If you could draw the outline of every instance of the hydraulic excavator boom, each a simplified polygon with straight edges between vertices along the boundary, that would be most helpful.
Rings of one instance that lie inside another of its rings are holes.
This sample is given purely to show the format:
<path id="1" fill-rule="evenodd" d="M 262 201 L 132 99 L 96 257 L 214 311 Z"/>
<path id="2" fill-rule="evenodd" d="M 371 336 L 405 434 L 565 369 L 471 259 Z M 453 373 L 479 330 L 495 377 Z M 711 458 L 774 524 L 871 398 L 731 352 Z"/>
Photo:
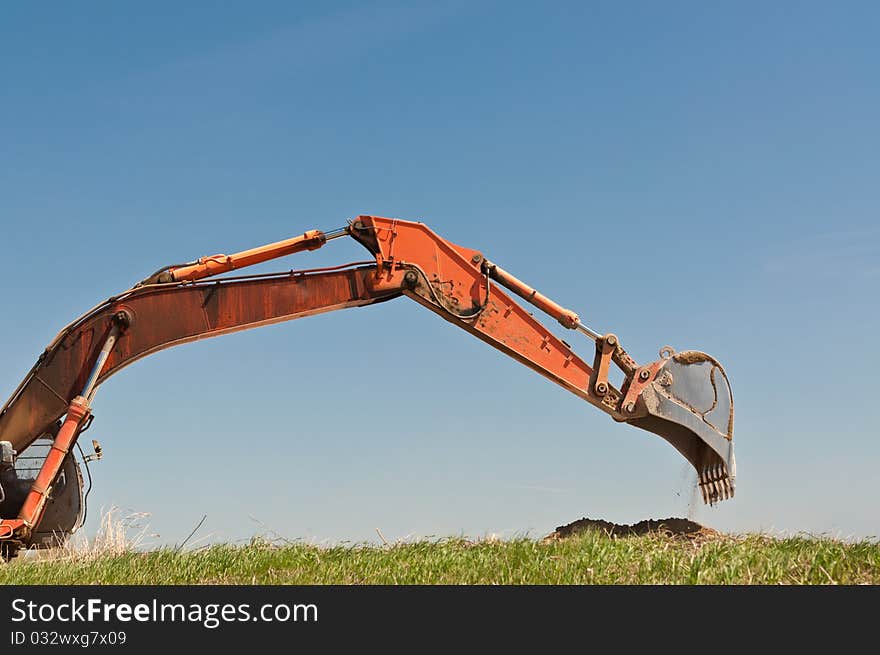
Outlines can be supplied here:
<path id="1" fill-rule="evenodd" d="M 77 520 L 58 510 L 59 503 L 82 508 L 68 496 L 75 493 L 78 470 L 71 468 L 72 448 L 91 421 L 91 407 L 97 387 L 118 370 L 143 357 L 178 344 L 329 311 L 378 303 L 405 295 L 620 421 L 654 433 L 669 441 L 696 469 L 704 501 L 711 504 L 734 494 L 733 399 L 724 369 L 715 359 L 699 351 L 674 352 L 666 347 L 657 361 L 640 366 L 626 353 L 615 334 L 601 334 L 584 325 L 579 316 L 514 277 L 479 252 L 444 240 L 422 223 L 361 215 L 344 228 L 331 232 L 309 231 L 298 237 L 231 255 L 215 255 L 185 264 L 164 267 L 132 288 L 101 303 L 60 331 L 0 411 L 0 546 L 7 557 L 22 547 L 46 545 L 42 534 L 74 531 Z M 320 248 L 329 241 L 348 235 L 369 250 L 372 259 L 328 268 L 242 276 L 216 276 L 293 253 Z M 501 288 L 543 311 L 568 329 L 581 332 L 596 343 L 590 365 Z M 33 476 L 22 475 L 16 463 L 41 441 L 49 450 Z M 618 389 L 608 379 L 612 364 L 621 370 L 625 379 Z M 61 477 L 66 495 L 58 492 Z"/>

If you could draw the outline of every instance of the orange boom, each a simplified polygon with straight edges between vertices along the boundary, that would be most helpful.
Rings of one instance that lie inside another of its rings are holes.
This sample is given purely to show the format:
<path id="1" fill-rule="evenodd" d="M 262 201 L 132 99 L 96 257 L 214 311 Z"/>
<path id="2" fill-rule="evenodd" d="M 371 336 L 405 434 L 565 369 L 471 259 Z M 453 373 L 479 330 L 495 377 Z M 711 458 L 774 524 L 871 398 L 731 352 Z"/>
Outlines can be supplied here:
<path id="1" fill-rule="evenodd" d="M 47 547 L 61 542 L 81 524 L 83 510 L 82 481 L 72 450 L 91 420 L 91 405 L 98 386 L 122 367 L 159 350 L 196 340 L 334 310 L 368 305 L 406 296 L 610 415 L 614 419 L 654 433 L 669 441 L 696 469 L 704 501 L 710 504 L 733 496 L 735 472 L 733 449 L 733 401 L 726 374 L 716 359 L 697 351 L 674 352 L 664 347 L 660 360 L 639 366 L 625 351 L 614 334 L 601 334 L 584 325 L 578 314 L 554 302 L 487 259 L 482 252 L 447 242 L 421 223 L 371 216 L 360 216 L 346 227 L 329 233 L 313 230 L 294 238 L 231 255 L 214 255 L 187 264 L 165 267 L 132 288 L 105 301 L 63 329 L 42 355 L 0 411 L 0 547 L 7 558 L 23 547 Z M 328 268 L 202 280 L 286 255 L 319 248 L 331 240 L 348 235 L 370 252 L 371 260 Z M 535 306 L 567 328 L 587 335 L 596 345 L 591 366 L 503 290 Z M 625 379 L 618 390 L 608 379 L 612 363 L 621 370 Z M 99 449 L 84 462 L 100 457 Z M 46 455 L 32 455 L 42 446 Z"/>

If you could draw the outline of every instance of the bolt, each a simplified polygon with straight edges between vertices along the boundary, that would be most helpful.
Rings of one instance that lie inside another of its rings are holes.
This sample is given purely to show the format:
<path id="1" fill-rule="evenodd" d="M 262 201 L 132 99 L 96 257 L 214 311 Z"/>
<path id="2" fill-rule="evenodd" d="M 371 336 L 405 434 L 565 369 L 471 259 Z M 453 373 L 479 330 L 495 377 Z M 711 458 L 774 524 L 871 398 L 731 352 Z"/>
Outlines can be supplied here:
<path id="1" fill-rule="evenodd" d="M 609 346 L 613 346 L 617 345 L 617 339 L 615 335 L 611 334 L 606 337 L 606 342 Z"/>
<path id="2" fill-rule="evenodd" d="M 608 389 L 608 385 L 604 382 L 600 382 L 595 385 L 595 391 L 598 395 L 603 396 L 607 393 Z"/>
<path id="3" fill-rule="evenodd" d="M 644 382 L 648 380 L 650 376 L 650 372 L 646 369 L 642 369 L 639 373 L 639 379 Z"/>
<path id="4" fill-rule="evenodd" d="M 634 402 L 630 402 L 624 408 L 627 413 L 634 413 L 635 411 L 635 404 Z"/>
<path id="5" fill-rule="evenodd" d="M 363 230 L 364 226 L 362 222 L 358 220 L 354 222 L 352 227 L 356 230 Z"/>
<path id="6" fill-rule="evenodd" d="M 404 282 L 406 286 L 412 287 L 416 285 L 417 279 L 417 274 L 413 271 L 407 271 L 404 276 Z"/>
<path id="7" fill-rule="evenodd" d="M 481 255 L 482 254 L 477 253 L 475 254 L 474 254 L 471 261 L 475 264 L 479 264 L 482 260 L 483 259 Z"/>
<path id="8" fill-rule="evenodd" d="M 123 331 L 127 330 L 130 326 L 132 322 L 132 316 L 127 310 L 121 310 L 116 312 L 113 316 L 113 322 Z"/>

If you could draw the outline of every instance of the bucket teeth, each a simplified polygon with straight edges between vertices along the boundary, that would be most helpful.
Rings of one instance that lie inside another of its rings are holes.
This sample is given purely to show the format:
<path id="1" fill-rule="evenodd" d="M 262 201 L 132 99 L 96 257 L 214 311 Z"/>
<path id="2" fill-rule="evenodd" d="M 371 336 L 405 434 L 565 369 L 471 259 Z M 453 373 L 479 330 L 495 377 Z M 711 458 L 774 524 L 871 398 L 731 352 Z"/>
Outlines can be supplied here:
<path id="1" fill-rule="evenodd" d="M 729 499 L 735 494 L 728 471 L 724 462 L 708 465 L 699 472 L 699 480 L 698 484 L 705 503 L 711 505 L 723 500 Z"/>
<path id="2" fill-rule="evenodd" d="M 723 495 L 723 499 L 729 499 L 732 495 L 730 480 L 726 465 L 722 462 L 719 467 L 720 471 L 721 480 Z"/>

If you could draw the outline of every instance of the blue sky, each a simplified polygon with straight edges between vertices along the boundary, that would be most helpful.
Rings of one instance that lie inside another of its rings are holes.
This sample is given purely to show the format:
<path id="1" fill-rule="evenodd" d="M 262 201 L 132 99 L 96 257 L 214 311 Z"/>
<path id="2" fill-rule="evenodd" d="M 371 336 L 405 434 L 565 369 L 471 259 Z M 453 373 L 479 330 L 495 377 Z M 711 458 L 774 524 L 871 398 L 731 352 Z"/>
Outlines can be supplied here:
<path id="1" fill-rule="evenodd" d="M 494 261 L 580 314 L 595 329 L 615 332 L 639 361 L 654 360 L 661 345 L 706 350 L 726 364 L 736 400 L 737 497 L 714 508 L 693 509 L 694 518 L 715 528 L 880 536 L 880 433 L 876 421 L 880 266 L 879 10 L 875 3 L 644 2 L 250 3 L 94 3 L 60 6 L 6 5 L 0 15 L 0 371 L 0 395 L 6 398 L 59 329 L 73 317 L 167 263 L 260 245 L 316 228 L 332 230 L 361 212 L 422 221 L 453 242 L 482 250 Z M 620 522 L 688 514 L 693 479 L 681 457 L 661 439 L 621 425 L 404 298 L 388 304 L 305 319 L 173 349 L 139 362 L 101 387 L 92 434 L 104 444 L 106 459 L 93 467 L 90 534 L 102 507 L 148 513 L 158 543 L 181 541 L 206 513 L 200 535 L 229 542 L 267 531 L 317 542 L 422 536 L 543 534 L 582 515 Z M 322 249 L 259 269 L 313 268 L 362 258 L 358 244 L 336 241 Z M 589 340 L 566 336 L 587 360 L 593 355 Z M 399 380 L 392 393 L 376 375 Z"/>

